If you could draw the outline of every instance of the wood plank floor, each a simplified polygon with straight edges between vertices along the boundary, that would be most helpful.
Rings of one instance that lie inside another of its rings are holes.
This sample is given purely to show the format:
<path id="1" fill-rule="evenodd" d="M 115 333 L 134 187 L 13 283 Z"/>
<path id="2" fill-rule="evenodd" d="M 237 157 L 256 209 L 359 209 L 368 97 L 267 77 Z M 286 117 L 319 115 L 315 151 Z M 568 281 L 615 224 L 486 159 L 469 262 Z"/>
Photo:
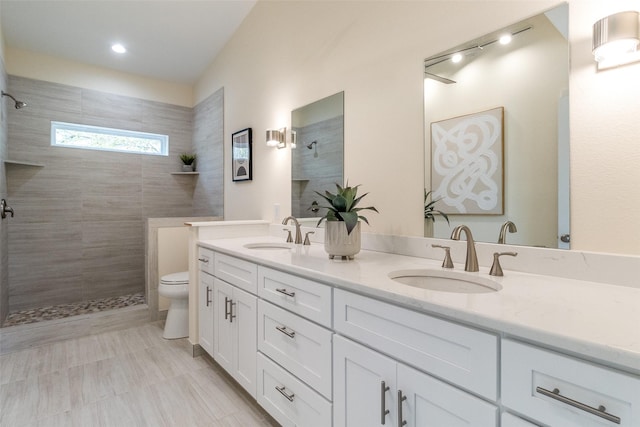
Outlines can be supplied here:
<path id="1" fill-rule="evenodd" d="M 63 341 L 6 354 L 0 356 L 0 427 L 35 426 L 112 426 L 116 427 L 135 426 L 275 427 L 279 425 L 224 373 L 216 363 L 204 356 L 192 358 L 186 340 L 163 340 L 161 325 L 156 322 L 127 329 Z"/>

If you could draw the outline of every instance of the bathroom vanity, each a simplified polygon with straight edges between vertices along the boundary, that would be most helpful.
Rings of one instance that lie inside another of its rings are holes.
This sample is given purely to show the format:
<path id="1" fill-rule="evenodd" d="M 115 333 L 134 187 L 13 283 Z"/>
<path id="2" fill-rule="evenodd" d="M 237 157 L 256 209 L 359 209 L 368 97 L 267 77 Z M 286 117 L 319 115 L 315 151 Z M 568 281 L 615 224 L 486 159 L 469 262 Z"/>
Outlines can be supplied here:
<path id="1" fill-rule="evenodd" d="M 640 288 L 510 271 L 506 262 L 504 277 L 490 278 L 486 266 L 477 273 L 465 273 L 457 263 L 455 273 L 469 276 L 470 280 L 491 281 L 501 290 L 481 293 L 438 292 L 404 284 L 389 278 L 391 272 L 402 270 L 443 271 L 440 260 L 364 250 L 352 261 L 329 260 L 321 244 L 284 246 L 279 237 L 265 235 L 227 239 L 203 239 L 193 243 L 198 246 L 199 344 L 222 366 L 283 426 L 323 427 L 393 425 L 420 426 L 467 425 L 486 426 L 640 426 Z"/>

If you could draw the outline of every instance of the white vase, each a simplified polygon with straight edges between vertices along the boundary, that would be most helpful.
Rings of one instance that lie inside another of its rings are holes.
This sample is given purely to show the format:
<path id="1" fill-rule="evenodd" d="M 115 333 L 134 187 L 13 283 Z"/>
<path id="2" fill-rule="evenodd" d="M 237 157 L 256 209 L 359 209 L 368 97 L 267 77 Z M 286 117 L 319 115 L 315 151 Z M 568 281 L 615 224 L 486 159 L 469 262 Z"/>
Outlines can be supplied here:
<path id="1" fill-rule="evenodd" d="M 192 164 L 188 165 L 184 164 L 182 166 L 182 171 L 185 172 L 193 172 L 194 170 L 194 165 Z"/>
<path id="2" fill-rule="evenodd" d="M 325 236 L 324 242 L 325 250 L 329 255 L 329 259 L 333 259 L 336 257 L 340 257 L 352 260 L 355 254 L 359 253 L 361 246 L 361 227 L 359 221 L 350 234 L 347 233 L 346 224 L 342 221 L 326 221 Z"/>

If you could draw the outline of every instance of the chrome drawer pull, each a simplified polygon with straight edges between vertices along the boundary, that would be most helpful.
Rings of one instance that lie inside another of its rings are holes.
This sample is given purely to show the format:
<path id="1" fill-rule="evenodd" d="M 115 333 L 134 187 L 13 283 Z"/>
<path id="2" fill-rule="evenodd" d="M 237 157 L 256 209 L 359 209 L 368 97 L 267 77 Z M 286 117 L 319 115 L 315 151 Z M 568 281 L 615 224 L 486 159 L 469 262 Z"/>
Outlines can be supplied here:
<path id="1" fill-rule="evenodd" d="M 561 395 L 559 389 L 555 388 L 551 391 L 538 386 L 536 388 L 536 392 L 559 401 L 597 416 L 606 419 L 606 420 L 617 424 L 621 423 L 621 418 L 613 415 L 606 412 L 606 408 L 601 405 L 597 408 L 595 408 Z"/>
<path id="2" fill-rule="evenodd" d="M 206 306 L 208 307 L 212 301 L 211 301 L 210 297 L 211 293 L 211 290 L 209 286 L 207 286 L 206 289 Z"/>
<path id="3" fill-rule="evenodd" d="M 385 426 L 385 421 L 386 415 L 390 412 L 386 407 L 385 395 L 386 393 L 390 388 L 386 385 L 385 381 L 381 381 L 381 413 L 381 424 Z"/>
<path id="4" fill-rule="evenodd" d="M 289 394 L 285 392 L 286 388 L 283 386 L 275 386 L 275 389 L 279 392 L 286 398 L 291 402 L 293 402 L 295 395 L 294 393 Z"/>
<path id="5" fill-rule="evenodd" d="M 284 288 L 276 288 L 276 291 L 285 295 L 289 297 L 295 297 L 295 292 L 289 292 Z"/>
<path id="6" fill-rule="evenodd" d="M 285 326 L 276 326 L 276 329 L 290 338 L 294 338 L 295 336 L 295 331 L 293 331 L 289 332 Z"/>
<path id="7" fill-rule="evenodd" d="M 206 263 L 210 262 L 209 261 L 209 260 L 205 258 L 198 258 L 198 261 Z"/>
<path id="8" fill-rule="evenodd" d="M 397 394 L 398 396 L 397 406 L 398 414 L 398 427 L 401 427 L 407 424 L 407 420 L 403 420 L 403 414 L 402 416 L 403 410 L 402 404 L 407 398 L 407 396 L 403 396 L 402 390 L 398 390 Z"/>

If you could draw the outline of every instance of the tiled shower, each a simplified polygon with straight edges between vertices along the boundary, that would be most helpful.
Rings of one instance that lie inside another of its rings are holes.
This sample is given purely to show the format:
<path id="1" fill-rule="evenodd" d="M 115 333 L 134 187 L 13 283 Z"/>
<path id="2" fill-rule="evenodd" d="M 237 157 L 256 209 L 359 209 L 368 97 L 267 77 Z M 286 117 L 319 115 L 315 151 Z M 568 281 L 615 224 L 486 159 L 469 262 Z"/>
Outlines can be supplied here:
<path id="1" fill-rule="evenodd" d="M 3 126 L 7 126 L 4 158 L 37 164 L 42 166 L 7 164 L 3 175 L 4 195 L 16 212 L 16 217 L 3 220 L 2 273 L 7 275 L 0 294 L 5 303 L 0 311 L 0 321 L 4 320 L 9 312 L 53 305 L 108 299 L 122 300 L 123 296 L 145 294 L 144 224 L 149 217 L 221 216 L 223 212 L 223 88 L 193 108 L 184 107 L 9 75 L 5 87 L 18 98 L 28 103 L 28 107 L 20 110 L 8 109 L 8 103 L 2 104 Z M 169 135 L 169 156 L 156 156 L 56 147 L 50 145 L 50 124 L 52 120 Z M 174 175 L 180 168 L 179 153 L 194 152 L 198 154 L 197 175 Z"/>

